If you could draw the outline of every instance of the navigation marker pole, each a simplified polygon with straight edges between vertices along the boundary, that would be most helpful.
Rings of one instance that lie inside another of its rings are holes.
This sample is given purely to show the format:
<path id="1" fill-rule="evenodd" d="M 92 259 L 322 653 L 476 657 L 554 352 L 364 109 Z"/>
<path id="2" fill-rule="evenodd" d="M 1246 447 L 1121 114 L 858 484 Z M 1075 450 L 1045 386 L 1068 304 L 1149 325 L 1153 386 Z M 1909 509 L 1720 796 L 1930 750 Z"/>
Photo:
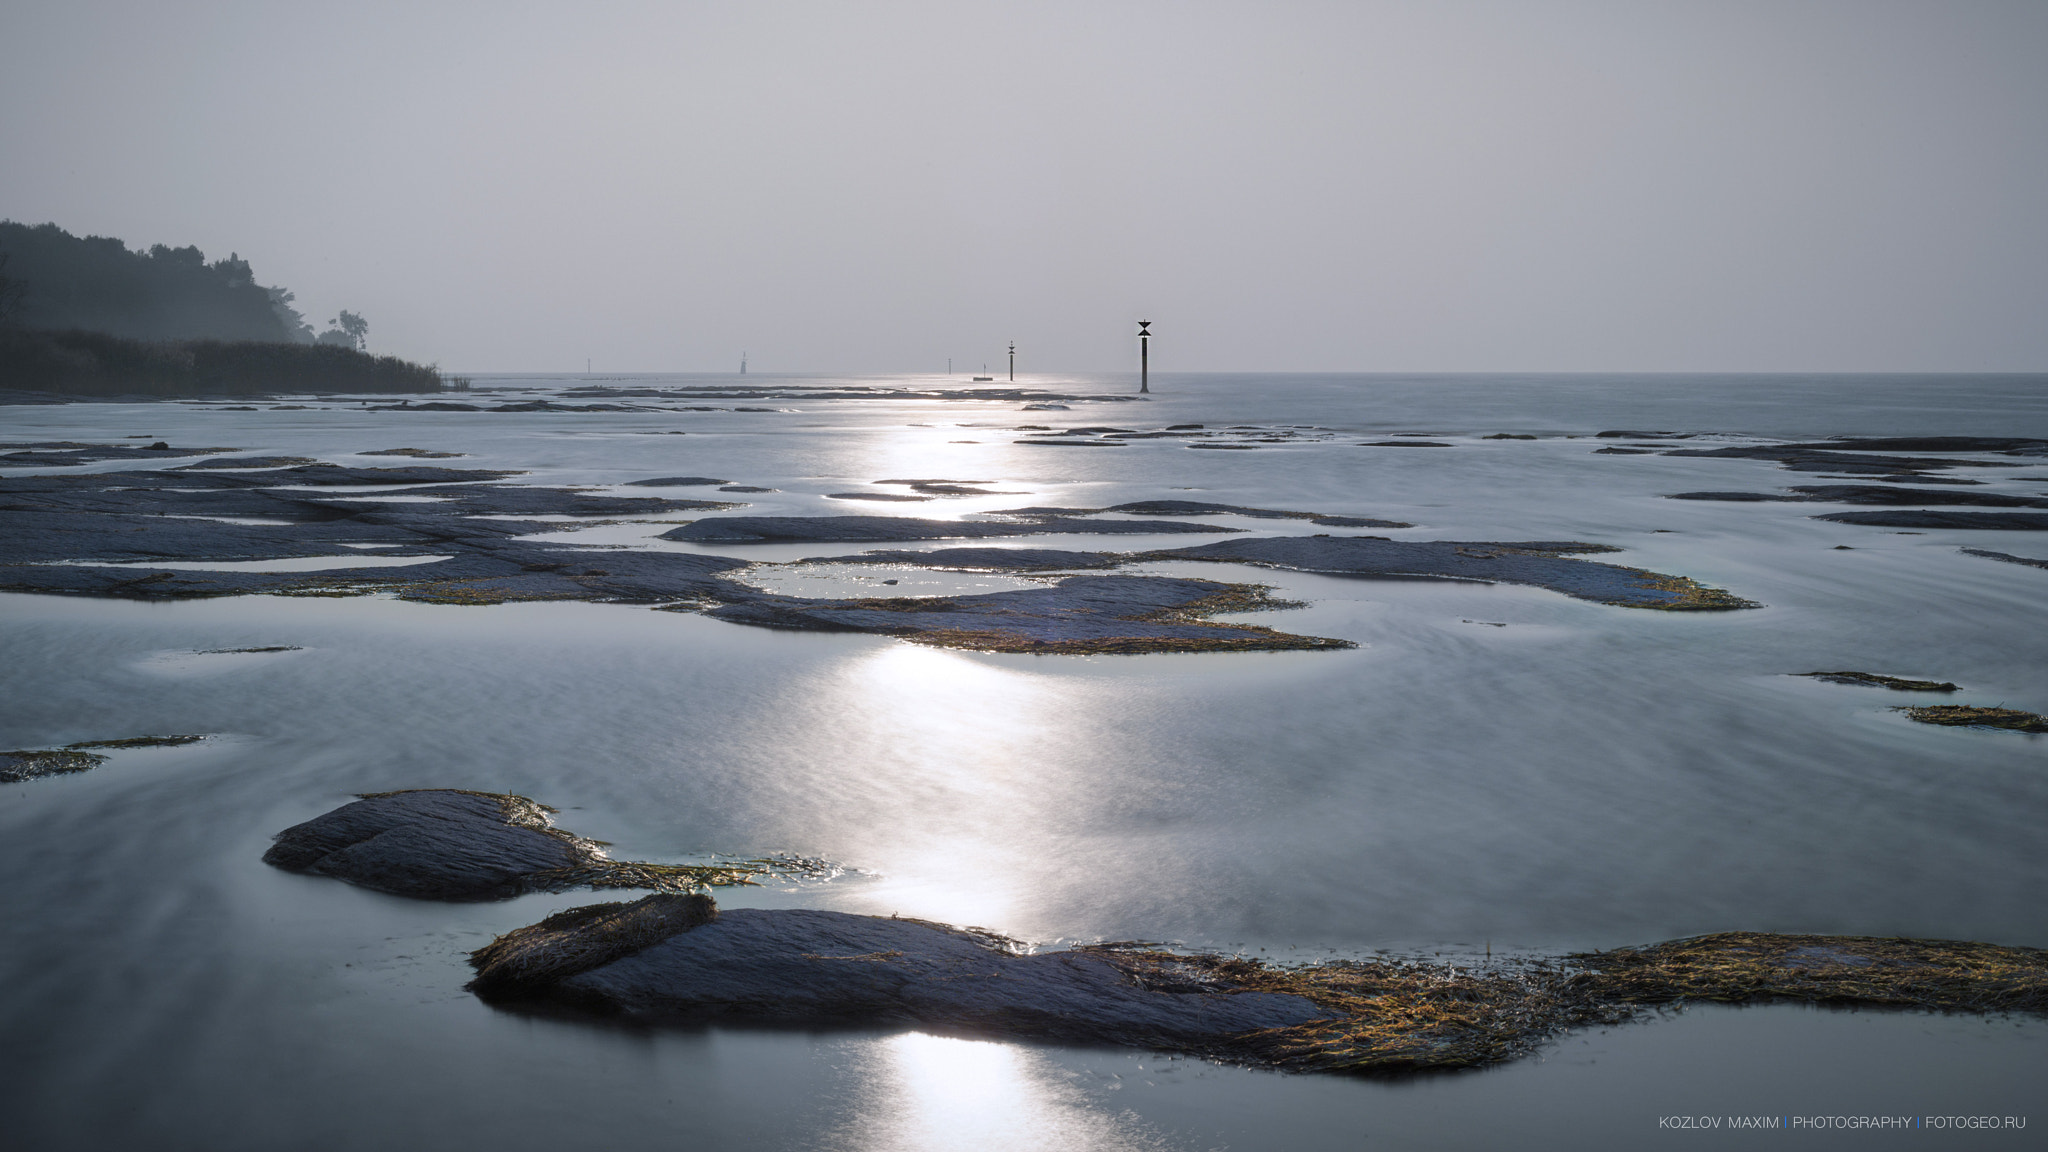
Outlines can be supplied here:
<path id="1" fill-rule="evenodd" d="M 1151 336 L 1149 329 L 1150 321 L 1139 321 L 1140 326 L 1141 366 L 1141 393 L 1149 393 L 1149 340 Z"/>
<path id="2" fill-rule="evenodd" d="M 744 375 L 747 374 L 747 353 L 743 351 L 740 369 L 740 374 Z"/>
<path id="3" fill-rule="evenodd" d="M 1014 340 L 1009 345 L 1009 381 L 1014 383 L 1015 375 L 1015 368 L 1016 346 Z"/>

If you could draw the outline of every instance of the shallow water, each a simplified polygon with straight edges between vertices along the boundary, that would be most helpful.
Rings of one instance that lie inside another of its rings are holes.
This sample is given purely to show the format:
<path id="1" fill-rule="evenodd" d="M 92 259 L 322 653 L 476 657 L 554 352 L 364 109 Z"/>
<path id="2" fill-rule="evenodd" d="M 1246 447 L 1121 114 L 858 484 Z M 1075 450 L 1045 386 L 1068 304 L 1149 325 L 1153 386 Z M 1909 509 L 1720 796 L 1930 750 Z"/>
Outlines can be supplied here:
<path id="1" fill-rule="evenodd" d="M 985 925 L 1041 944 L 1141 937 L 1297 960 L 1371 950 L 1584 949 L 1727 929 L 1956 937 L 2048 946 L 2048 738 L 1914 726 L 1890 707 L 1948 699 L 1815 682 L 1790 674 L 1844 668 L 1959 682 L 1957 701 L 2048 711 L 2041 664 L 2048 572 L 1964 555 L 1958 546 L 2048 556 L 2048 533 L 1883 530 L 1810 520 L 1833 506 L 1668 501 L 1659 493 L 1825 482 L 1763 461 L 1593 454 L 1606 427 L 1802 438 L 1838 434 L 2048 435 L 2048 380 L 2033 378 L 1165 378 L 1151 401 L 1020 412 L 1018 403 L 778 399 L 772 413 L 402 413 L 346 405 L 227 413 L 173 404 L 4 408 L 9 440 L 151 437 L 359 465 L 411 464 L 354 452 L 405 446 L 468 453 L 434 465 L 529 469 L 513 482 L 604 486 L 688 473 L 778 489 L 761 495 L 624 487 L 609 491 L 750 501 L 746 514 L 956 516 L 1006 508 L 1176 498 L 1412 521 L 1397 539 L 1582 540 L 1626 548 L 1605 560 L 1693 577 L 1767 605 L 1756 611 L 1685 615 L 1619 609 L 1509 585 L 1351 579 L 1184 562 L 1137 570 L 1267 583 L 1308 607 L 1240 619 L 1361 645 L 1341 651 L 1064 658 L 957 653 L 872 636 L 776 632 L 616 604 L 437 606 L 388 600 L 254 597 L 161 604 L 1 595 L 0 747 L 32 747 L 158 732 L 215 733 L 197 746 L 120 751 L 93 773 L 0 788 L 0 852 L 10 884 L 0 1099 L 37 1147 L 642 1146 L 892 1148 L 1634 1147 L 1661 1138 L 1657 1115 L 1841 1110 L 2023 1113 L 2047 1067 L 2042 1023 L 1776 1009 L 1706 1012 L 1562 1041 L 1547 1059 L 1474 1074 L 1389 1082 L 1279 1076 L 1138 1055 L 903 1036 L 715 1031 L 640 1033 L 492 1011 L 461 992 L 461 952 L 587 893 L 458 907 L 399 900 L 262 866 L 269 835 L 366 791 L 427 785 L 523 792 L 564 808 L 558 822 L 640 860 L 794 851 L 855 869 L 826 883 L 720 892 L 721 903 L 828 907 Z M 1344 432 L 1325 442 L 1206 453 L 1158 439 L 1102 451 L 1015 446 L 1015 426 L 1155 428 L 1174 423 L 1312 425 Z M 756 570 L 756 582 L 930 596 L 1021 584 L 1013 578 L 837 567 Z M 695 512 L 545 535 L 547 540 L 788 560 L 860 553 L 861 544 L 700 545 L 651 539 Z M 902 476 L 984 481 L 1008 494 L 886 506 L 824 498 Z M 1183 547 L 1216 536 L 1043 535 L 999 542 L 1078 551 Z M 2027 492 L 2048 464 L 2012 458 L 1975 491 Z M 1300 521 L 1200 516 L 1198 522 L 1270 535 L 1325 531 Z M 1801 1144 L 1846 1148 L 1941 1134 L 1806 1133 Z M 1358 448 L 1359 440 L 1431 432 L 1451 449 Z M 1044 382 L 1061 390 L 1125 389 L 1107 378 Z"/>

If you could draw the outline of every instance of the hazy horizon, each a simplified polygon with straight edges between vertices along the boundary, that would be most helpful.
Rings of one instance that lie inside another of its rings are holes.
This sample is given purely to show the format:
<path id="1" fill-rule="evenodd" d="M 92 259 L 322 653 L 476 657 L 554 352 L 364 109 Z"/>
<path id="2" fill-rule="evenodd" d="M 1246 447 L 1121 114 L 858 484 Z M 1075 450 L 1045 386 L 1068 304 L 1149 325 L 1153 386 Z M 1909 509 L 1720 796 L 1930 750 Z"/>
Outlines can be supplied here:
<path id="1" fill-rule="evenodd" d="M 1155 372 L 2035 372 L 2048 362 L 2048 6 L 2035 3 L 1558 3 L 1163 4 L 365 5 L 347 8 L 93 2 L 8 9 L 0 26 L 0 218 L 247 258 L 261 283 L 288 286 L 316 325 L 346 307 L 369 318 L 371 349 L 480 373 L 731 372 L 868 374 L 1003 371 L 1006 344 L 1018 342 L 1020 375 L 1135 370 L 1135 320 L 1153 321 Z"/>

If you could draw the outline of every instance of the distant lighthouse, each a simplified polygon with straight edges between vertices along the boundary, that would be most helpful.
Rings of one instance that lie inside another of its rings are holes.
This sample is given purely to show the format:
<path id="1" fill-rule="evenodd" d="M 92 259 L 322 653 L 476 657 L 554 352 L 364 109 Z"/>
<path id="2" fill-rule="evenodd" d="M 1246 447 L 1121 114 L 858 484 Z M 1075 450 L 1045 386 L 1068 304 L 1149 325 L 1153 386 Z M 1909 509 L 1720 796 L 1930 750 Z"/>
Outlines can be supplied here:
<path id="1" fill-rule="evenodd" d="M 1009 381 L 1014 382 L 1015 374 L 1016 345 L 1013 340 L 1009 345 L 1009 371 L 1008 375 Z"/>
<path id="2" fill-rule="evenodd" d="M 743 351 L 740 369 L 740 374 L 744 375 L 747 374 L 747 353 Z"/>
<path id="3" fill-rule="evenodd" d="M 1149 393 L 1149 341 L 1151 337 L 1149 330 L 1150 321 L 1139 321 L 1140 327 L 1139 335 L 1141 354 L 1141 393 Z"/>

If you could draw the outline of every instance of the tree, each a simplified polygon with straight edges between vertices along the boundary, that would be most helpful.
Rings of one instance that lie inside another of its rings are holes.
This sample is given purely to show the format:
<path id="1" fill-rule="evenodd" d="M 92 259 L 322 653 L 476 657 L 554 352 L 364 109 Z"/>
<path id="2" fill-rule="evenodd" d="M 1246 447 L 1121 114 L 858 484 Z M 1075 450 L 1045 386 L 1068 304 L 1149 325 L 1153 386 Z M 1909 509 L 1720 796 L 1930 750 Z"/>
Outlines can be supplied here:
<path id="1" fill-rule="evenodd" d="M 20 278 L 8 276 L 5 272 L 12 255 L 0 251 L 0 327 L 6 326 L 20 309 L 27 293 L 27 283 Z"/>
<path id="2" fill-rule="evenodd" d="M 316 339 L 318 343 L 344 346 L 366 352 L 368 323 L 362 316 L 343 309 L 338 317 L 330 320 L 330 328 Z"/>

